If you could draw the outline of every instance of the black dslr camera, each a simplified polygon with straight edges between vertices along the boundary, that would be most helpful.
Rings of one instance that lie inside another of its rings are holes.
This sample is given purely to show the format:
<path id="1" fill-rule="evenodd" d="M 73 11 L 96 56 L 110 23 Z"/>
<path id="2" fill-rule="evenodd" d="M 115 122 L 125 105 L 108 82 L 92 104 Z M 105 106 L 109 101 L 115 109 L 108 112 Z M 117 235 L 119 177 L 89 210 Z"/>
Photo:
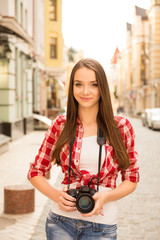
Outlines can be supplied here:
<path id="1" fill-rule="evenodd" d="M 69 189 L 70 185 L 70 173 L 72 169 L 72 171 L 76 179 L 76 176 L 72 168 L 71 169 L 72 153 L 72 148 L 75 141 L 75 136 L 70 142 L 70 147 L 69 162 L 68 187 L 67 193 L 76 199 L 76 206 L 79 212 L 80 211 L 82 213 L 88 213 L 92 211 L 95 205 L 95 201 L 92 197 L 95 193 L 99 191 L 100 170 L 101 162 L 101 156 L 102 146 L 105 142 L 105 135 L 99 126 L 98 125 L 97 142 L 100 146 L 99 149 L 99 153 L 98 172 L 98 178 L 96 177 L 94 177 L 89 181 L 88 186 L 82 186 L 81 188 L 77 189 Z M 97 180 L 97 191 L 94 189 L 90 188 L 90 184 L 94 178 L 98 179 Z"/>
<path id="2" fill-rule="evenodd" d="M 83 186 L 79 189 L 71 189 L 67 190 L 67 193 L 71 196 L 75 198 L 76 198 L 76 206 L 79 212 L 80 211 L 82 213 L 88 213 L 92 211 L 95 205 L 95 202 L 93 198 L 92 197 L 96 192 L 96 190 L 91 188 L 88 186 Z"/>

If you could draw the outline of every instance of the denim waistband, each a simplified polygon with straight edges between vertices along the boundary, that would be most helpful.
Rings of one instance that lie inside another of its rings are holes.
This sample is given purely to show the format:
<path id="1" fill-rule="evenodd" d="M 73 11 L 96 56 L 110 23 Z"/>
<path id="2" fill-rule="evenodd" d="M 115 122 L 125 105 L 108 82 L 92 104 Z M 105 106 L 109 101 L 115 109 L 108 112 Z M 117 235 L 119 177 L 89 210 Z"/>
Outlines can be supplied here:
<path id="1" fill-rule="evenodd" d="M 92 231 L 97 232 L 101 230 L 102 229 L 108 228 L 110 226 L 114 227 L 118 226 L 116 224 L 112 225 L 110 225 L 98 223 L 88 221 L 80 220 L 72 218 L 67 218 L 69 217 L 59 215 L 54 213 L 51 210 L 49 214 L 49 215 L 53 217 L 53 216 L 57 218 L 57 219 L 61 219 L 61 221 L 66 222 L 67 222 L 78 229 L 88 228 L 92 228 Z"/>

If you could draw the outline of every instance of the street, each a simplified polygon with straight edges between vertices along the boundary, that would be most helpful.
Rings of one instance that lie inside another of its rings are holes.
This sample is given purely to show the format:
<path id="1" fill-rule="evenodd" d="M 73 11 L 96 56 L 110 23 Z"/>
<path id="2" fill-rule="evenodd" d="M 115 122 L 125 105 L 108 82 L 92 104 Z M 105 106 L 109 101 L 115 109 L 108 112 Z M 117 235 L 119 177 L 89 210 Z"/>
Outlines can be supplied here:
<path id="1" fill-rule="evenodd" d="M 119 220 L 118 224 L 119 228 L 118 234 L 119 234 L 118 240 L 125 240 L 123 239 L 132 240 L 160 240 L 160 184 L 160 147 L 160 131 L 154 131 L 145 127 L 142 127 L 141 120 L 139 119 L 131 119 L 129 118 L 134 128 L 136 136 L 136 150 L 139 155 L 140 177 L 140 181 L 136 190 L 136 191 L 129 196 L 119 201 L 119 205 L 120 209 L 119 214 Z"/>
<path id="2" fill-rule="evenodd" d="M 135 192 L 123 199 L 119 200 L 118 240 L 160 240 L 160 193 L 159 189 L 160 177 L 160 150 L 159 146 L 160 138 L 160 131 L 154 131 L 142 126 L 140 119 L 133 118 L 129 118 L 134 128 L 136 136 L 136 150 L 139 155 L 140 177 L 140 181 Z M 50 200 L 48 200 L 36 190 L 36 204 L 34 213 L 19 215 L 8 215 L 3 213 L 3 190 L 4 186 L 12 184 L 27 183 L 26 174 L 29 164 L 33 159 L 44 136 L 44 132 L 38 132 L 40 131 L 31 133 L 12 143 L 9 152 L 0 155 L 1 169 L 0 168 L 1 180 L 0 185 L 1 189 L 0 200 L 1 209 L 0 220 L 0 240 L 46 240 L 44 230 L 45 220 L 47 213 L 49 210 Z M 60 182 L 59 175 L 53 177 L 53 171 L 51 174 L 51 178 L 52 184 L 56 178 L 56 183 Z M 118 180 L 119 183 L 120 178 Z"/>

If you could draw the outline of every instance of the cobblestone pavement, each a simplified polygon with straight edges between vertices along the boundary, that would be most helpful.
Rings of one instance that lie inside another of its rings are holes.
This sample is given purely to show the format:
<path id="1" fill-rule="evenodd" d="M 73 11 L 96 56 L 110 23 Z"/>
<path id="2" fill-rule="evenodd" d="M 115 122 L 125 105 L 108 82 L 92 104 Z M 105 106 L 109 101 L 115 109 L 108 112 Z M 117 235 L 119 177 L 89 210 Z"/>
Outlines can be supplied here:
<path id="1" fill-rule="evenodd" d="M 35 131 L 9 144 L 9 151 L 4 153 L 0 155 L 0 216 L 0 240 L 30 240 L 35 230 L 35 228 L 38 223 L 40 217 L 42 213 L 44 207 L 48 199 L 36 190 L 35 191 L 35 209 L 34 213 L 13 215 L 13 214 L 3 214 L 4 206 L 3 208 L 4 200 L 4 187 L 11 185 L 24 184 L 30 184 L 26 177 L 29 167 L 30 163 L 34 160 L 35 155 L 44 137 L 45 132 L 41 131 Z M 51 176 L 50 180 L 53 184 L 56 180 L 60 169 L 56 169 L 59 171 L 54 171 L 55 173 L 53 177 L 51 173 Z M 43 228 L 41 231 L 44 232 Z"/>
<path id="2" fill-rule="evenodd" d="M 142 126 L 140 119 L 129 118 L 134 128 L 136 135 L 136 149 L 139 155 L 140 174 L 141 178 L 136 191 L 130 195 L 118 201 L 119 207 L 118 232 L 118 240 L 160 240 L 160 193 L 159 189 L 160 175 L 160 150 L 159 146 L 160 140 L 160 131 L 153 131 Z M 46 240 L 45 235 L 45 219 L 50 207 L 51 201 L 45 197 L 36 190 L 36 204 L 34 213 L 19 215 L 3 214 L 3 188 L 7 185 L 21 183 L 29 183 L 26 179 L 26 173 L 30 163 L 33 159 L 40 144 L 44 136 L 44 132 L 34 132 L 10 144 L 10 148 L 9 152 L 0 155 L 1 166 L 0 171 L 1 176 L 0 189 L 0 240 Z M 60 183 L 59 171 L 55 171 L 57 175 L 51 176 L 50 181 L 55 184 Z"/>
<path id="3" fill-rule="evenodd" d="M 134 128 L 136 136 L 136 149 L 139 155 L 140 177 L 140 181 L 137 188 L 135 192 L 128 196 L 118 202 L 120 207 L 119 214 L 119 219 L 118 224 L 119 228 L 118 235 L 119 235 L 118 240 L 125 240 L 123 239 L 132 240 L 160 240 L 160 146 L 160 131 L 154 131 L 148 128 L 142 127 L 141 120 L 132 118 L 128 120 L 130 120 Z"/>

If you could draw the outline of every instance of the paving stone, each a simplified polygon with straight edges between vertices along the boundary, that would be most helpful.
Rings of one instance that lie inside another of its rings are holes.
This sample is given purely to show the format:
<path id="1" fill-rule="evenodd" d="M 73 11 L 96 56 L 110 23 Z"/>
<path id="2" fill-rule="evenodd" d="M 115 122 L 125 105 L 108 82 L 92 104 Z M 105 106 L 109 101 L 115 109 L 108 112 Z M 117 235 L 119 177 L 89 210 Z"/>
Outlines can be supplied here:
<path id="1" fill-rule="evenodd" d="M 157 232 L 147 232 L 145 235 L 145 240 L 149 240 L 153 239 L 154 240 L 159 240 L 160 238 L 160 234 Z"/>
<path id="2" fill-rule="evenodd" d="M 8 218 L 1 216 L 0 219 L 0 230 L 2 230 L 9 226 L 10 226 L 16 223 L 17 220 L 12 218 Z"/>

